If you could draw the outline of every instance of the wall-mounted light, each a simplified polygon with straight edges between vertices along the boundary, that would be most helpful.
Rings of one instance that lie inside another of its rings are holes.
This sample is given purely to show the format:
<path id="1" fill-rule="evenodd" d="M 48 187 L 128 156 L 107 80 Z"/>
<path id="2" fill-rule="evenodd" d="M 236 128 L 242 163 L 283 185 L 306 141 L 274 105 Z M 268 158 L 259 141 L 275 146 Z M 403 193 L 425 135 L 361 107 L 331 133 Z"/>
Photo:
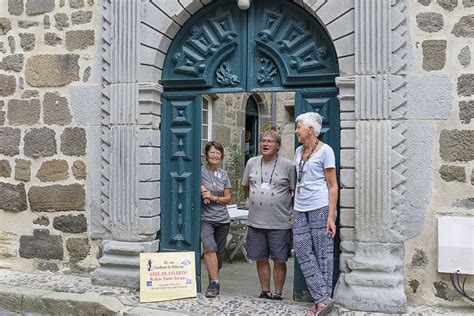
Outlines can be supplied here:
<path id="1" fill-rule="evenodd" d="M 237 0 L 237 2 L 239 9 L 243 10 L 247 10 L 250 6 L 250 4 L 251 0 Z"/>

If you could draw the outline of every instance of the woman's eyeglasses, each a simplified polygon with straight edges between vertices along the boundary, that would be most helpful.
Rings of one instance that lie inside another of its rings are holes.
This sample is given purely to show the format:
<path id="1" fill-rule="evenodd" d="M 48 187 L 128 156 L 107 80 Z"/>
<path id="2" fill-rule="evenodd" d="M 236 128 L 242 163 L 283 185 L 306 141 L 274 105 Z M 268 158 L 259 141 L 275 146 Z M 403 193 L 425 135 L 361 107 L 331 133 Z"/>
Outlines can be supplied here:
<path id="1" fill-rule="evenodd" d="M 209 156 L 213 156 L 220 157 L 222 156 L 221 152 L 213 152 L 209 151 L 208 154 Z"/>

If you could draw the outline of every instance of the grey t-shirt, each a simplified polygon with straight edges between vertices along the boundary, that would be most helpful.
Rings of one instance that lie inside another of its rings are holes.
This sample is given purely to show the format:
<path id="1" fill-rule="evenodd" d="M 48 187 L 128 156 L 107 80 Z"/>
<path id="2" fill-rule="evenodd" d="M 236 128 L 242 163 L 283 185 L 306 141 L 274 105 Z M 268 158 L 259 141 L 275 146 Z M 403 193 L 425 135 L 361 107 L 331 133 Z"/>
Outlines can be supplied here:
<path id="1" fill-rule="evenodd" d="M 250 159 L 245 168 L 242 185 L 249 187 L 249 210 L 248 225 L 253 227 L 267 229 L 288 229 L 291 214 L 292 192 L 295 187 L 296 177 L 294 167 L 290 161 L 282 157 L 270 162 L 265 162 L 262 156 L 258 156 Z M 262 187 L 262 177 L 264 185 Z"/>
<path id="2" fill-rule="evenodd" d="M 207 190 L 211 192 L 214 195 L 219 197 L 223 195 L 224 189 L 230 189 L 231 185 L 228 174 L 224 169 L 218 169 L 218 171 L 212 171 L 207 168 L 207 165 L 203 165 L 201 168 L 201 185 L 205 186 Z M 229 223 L 230 219 L 228 211 L 225 205 L 223 205 L 212 201 L 208 204 L 201 204 L 201 220 L 203 221 L 215 223 Z"/>

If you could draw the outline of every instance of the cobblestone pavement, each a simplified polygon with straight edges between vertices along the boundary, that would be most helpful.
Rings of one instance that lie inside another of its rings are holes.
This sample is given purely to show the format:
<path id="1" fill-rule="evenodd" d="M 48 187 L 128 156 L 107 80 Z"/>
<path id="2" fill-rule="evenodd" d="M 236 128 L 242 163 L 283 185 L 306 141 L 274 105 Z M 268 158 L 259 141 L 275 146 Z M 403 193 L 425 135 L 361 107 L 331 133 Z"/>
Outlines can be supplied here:
<path id="1" fill-rule="evenodd" d="M 116 298 L 123 306 L 122 312 L 132 314 L 135 307 L 140 315 L 139 309 L 147 308 L 149 314 L 152 309 L 158 314 L 168 312 L 175 314 L 206 315 L 219 314 L 236 314 L 245 315 L 256 314 L 279 315 L 304 315 L 307 308 L 308 303 L 298 303 L 288 300 L 280 302 L 260 299 L 248 296 L 240 296 L 220 295 L 216 298 L 209 299 L 200 294 L 195 298 L 153 303 L 139 303 L 139 294 L 137 290 L 91 285 L 90 278 L 70 275 L 55 275 L 47 273 L 35 274 L 29 274 L 0 269 L 0 306 L 14 311 L 12 307 L 2 306 L 1 297 L 6 295 L 9 290 L 20 289 L 26 296 L 28 289 L 43 290 L 42 295 L 44 296 L 46 292 L 61 294 L 66 298 L 63 294 L 77 295 L 76 299 L 80 300 L 80 295 L 87 297 L 95 297 L 99 300 L 112 297 Z M 30 309 L 22 312 L 35 312 Z"/>
<path id="2" fill-rule="evenodd" d="M 221 294 L 217 298 L 209 299 L 200 294 L 195 298 L 153 303 L 139 303 L 139 291 L 122 288 L 98 286 L 91 284 L 90 278 L 72 275 L 57 275 L 50 273 L 29 274 L 0 269 L 0 316 L 21 314 L 26 315 L 38 315 L 29 313 L 63 315 L 63 314 L 86 315 L 94 314 L 113 315 L 254 315 L 305 315 L 309 303 L 298 303 L 291 300 L 277 301 L 258 299 L 253 296 Z M 474 315 L 474 310 L 453 310 L 419 306 L 409 307 L 407 315 Z M 338 307 L 330 315 L 360 316 L 365 315 L 384 315 L 381 313 L 368 313 L 351 311 Z"/>

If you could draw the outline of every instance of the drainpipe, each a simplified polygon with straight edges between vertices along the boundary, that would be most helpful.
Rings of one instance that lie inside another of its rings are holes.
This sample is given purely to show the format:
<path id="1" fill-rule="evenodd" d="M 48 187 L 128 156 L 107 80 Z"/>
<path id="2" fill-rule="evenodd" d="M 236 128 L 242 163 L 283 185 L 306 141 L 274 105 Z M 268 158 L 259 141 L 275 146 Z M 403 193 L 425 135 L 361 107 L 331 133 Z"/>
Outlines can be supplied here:
<path id="1" fill-rule="evenodd" d="M 271 118 L 272 130 L 275 130 L 276 132 L 276 93 L 274 92 L 272 92 L 271 110 Z"/>

